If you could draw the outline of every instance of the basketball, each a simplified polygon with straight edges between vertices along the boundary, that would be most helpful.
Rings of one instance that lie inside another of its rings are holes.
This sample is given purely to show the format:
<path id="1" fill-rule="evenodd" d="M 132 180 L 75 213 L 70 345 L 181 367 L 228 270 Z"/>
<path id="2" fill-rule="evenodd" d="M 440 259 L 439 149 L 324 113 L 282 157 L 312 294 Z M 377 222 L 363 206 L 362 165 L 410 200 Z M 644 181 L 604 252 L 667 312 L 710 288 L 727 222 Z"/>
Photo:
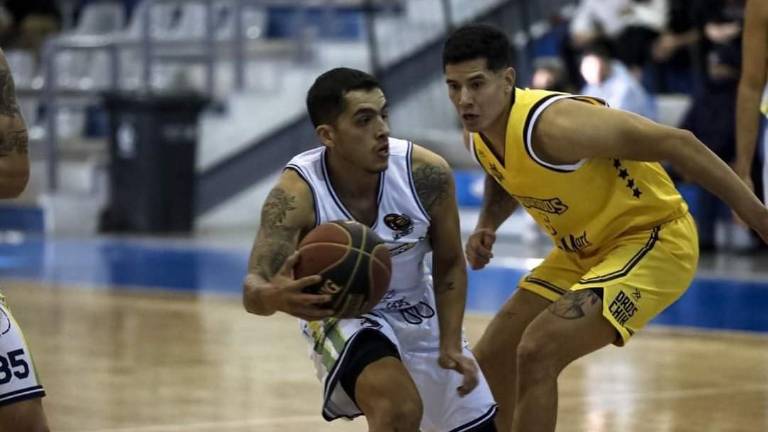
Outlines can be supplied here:
<path id="1" fill-rule="evenodd" d="M 322 276 L 322 281 L 305 289 L 308 292 L 332 295 L 331 306 L 337 318 L 351 318 L 368 312 L 376 305 L 388 289 L 391 275 L 391 261 L 389 251 L 379 236 L 366 226 L 355 221 L 334 221 L 319 225 L 307 234 L 299 245 L 299 259 L 294 268 L 294 277 L 298 279 L 305 276 L 318 275 Z"/>

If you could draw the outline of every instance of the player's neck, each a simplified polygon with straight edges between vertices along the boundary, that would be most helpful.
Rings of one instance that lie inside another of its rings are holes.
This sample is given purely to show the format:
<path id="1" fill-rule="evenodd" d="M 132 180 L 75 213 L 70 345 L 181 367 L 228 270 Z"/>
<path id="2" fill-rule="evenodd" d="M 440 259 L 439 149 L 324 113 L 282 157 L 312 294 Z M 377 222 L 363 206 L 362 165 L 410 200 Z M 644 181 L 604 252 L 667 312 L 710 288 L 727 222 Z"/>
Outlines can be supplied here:
<path id="1" fill-rule="evenodd" d="M 509 115 L 509 110 L 512 104 L 510 103 L 509 109 L 503 110 L 503 113 L 489 125 L 490 126 L 481 132 L 487 145 L 493 150 L 495 154 L 503 160 L 505 153 L 505 148 L 506 134 Z"/>
<path id="2" fill-rule="evenodd" d="M 344 200 L 357 201 L 369 197 L 376 199 L 379 184 L 380 174 L 365 171 L 354 165 L 340 158 L 327 157 L 327 165 L 332 186 L 338 195 Z"/>

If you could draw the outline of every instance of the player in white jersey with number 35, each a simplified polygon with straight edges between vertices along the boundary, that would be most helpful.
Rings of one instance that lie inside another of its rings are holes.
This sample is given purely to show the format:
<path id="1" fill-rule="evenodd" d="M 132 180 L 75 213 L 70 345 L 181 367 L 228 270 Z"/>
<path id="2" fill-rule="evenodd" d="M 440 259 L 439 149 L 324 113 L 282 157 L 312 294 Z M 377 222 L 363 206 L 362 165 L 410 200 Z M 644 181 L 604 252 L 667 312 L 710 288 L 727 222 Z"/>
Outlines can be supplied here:
<path id="1" fill-rule="evenodd" d="M 376 80 L 367 73 L 339 67 L 320 75 L 308 92 L 307 107 L 322 146 L 299 154 L 290 161 L 262 207 L 261 225 L 252 252 L 244 288 L 244 306 L 249 312 L 265 316 L 281 310 L 299 318 L 320 378 L 324 381 L 323 417 L 328 421 L 365 415 L 370 431 L 494 431 L 495 405 L 486 382 L 464 340 L 462 330 L 467 281 L 466 266 L 460 240 L 458 214 L 451 171 L 446 162 L 432 152 L 407 142 L 389 137 L 386 99 Z M 298 255 L 294 252 L 300 239 L 317 224 L 339 219 L 357 221 L 367 225 L 385 241 L 392 257 L 392 278 L 389 290 L 372 312 L 353 319 L 329 319 L 332 312 L 320 306 L 331 299 L 327 295 L 302 293 L 303 287 L 319 282 L 319 275 L 294 280 L 290 273 Z M 434 284 L 424 258 L 431 251 Z"/>
<path id="2" fill-rule="evenodd" d="M 11 314 L 4 297 L 0 293 L 0 432 L 13 431 L 36 432 L 48 431 L 47 421 L 43 409 L 41 399 L 45 394 L 36 374 L 29 349 L 26 344 L 21 330 Z M 28 142 L 27 130 L 16 101 L 14 83 L 4 53 L 0 50 L 0 199 L 15 198 L 25 189 L 29 175 Z"/>

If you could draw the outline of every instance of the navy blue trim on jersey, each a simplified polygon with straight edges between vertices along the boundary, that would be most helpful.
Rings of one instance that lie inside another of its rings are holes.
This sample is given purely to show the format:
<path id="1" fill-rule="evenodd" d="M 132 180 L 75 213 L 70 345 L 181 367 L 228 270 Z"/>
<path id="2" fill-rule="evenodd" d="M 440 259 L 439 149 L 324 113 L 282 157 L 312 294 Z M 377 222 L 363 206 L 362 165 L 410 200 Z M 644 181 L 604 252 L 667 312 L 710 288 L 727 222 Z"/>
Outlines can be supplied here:
<path id="1" fill-rule="evenodd" d="M 553 98 L 562 96 L 562 94 L 551 94 L 541 99 L 534 104 L 529 111 L 522 131 L 522 141 L 526 152 L 531 159 L 537 164 L 549 170 L 562 173 L 569 173 L 573 172 L 572 170 L 556 168 L 542 164 L 531 152 L 532 144 L 530 149 L 529 147 L 527 139 L 529 128 L 534 126 L 531 123 L 534 116 L 539 107 L 547 101 Z"/>
<path id="2" fill-rule="evenodd" d="M 308 186 L 313 196 L 313 208 L 315 216 L 315 227 L 321 223 L 318 202 L 318 196 L 308 176 L 304 173 L 302 168 L 300 166 L 293 164 L 288 164 L 285 169 L 290 169 L 295 171 L 302 179 Z"/>
<path id="3" fill-rule="evenodd" d="M 527 276 L 524 281 L 538 285 L 547 289 L 555 293 L 560 295 L 565 294 L 567 290 L 559 287 L 549 282 L 542 279 L 536 278 L 531 276 Z"/>
<path id="4" fill-rule="evenodd" d="M 413 144 L 410 140 L 407 143 L 408 146 L 406 156 L 407 172 L 409 185 L 415 201 L 418 207 L 424 216 L 428 220 L 426 221 L 431 221 L 430 216 L 422 204 L 419 196 L 417 191 L 415 187 L 415 183 L 413 179 L 412 164 L 412 156 Z"/>
<path id="5" fill-rule="evenodd" d="M 326 157 L 326 152 L 324 148 L 321 158 L 322 158 L 322 166 L 323 174 L 326 186 L 334 202 L 337 206 L 345 215 L 350 220 L 360 222 L 352 216 L 351 212 L 347 210 L 343 203 L 334 190 L 327 168 Z M 381 200 L 383 196 L 384 186 L 386 178 L 386 171 L 384 171 L 379 174 L 379 188 L 377 198 L 377 211 L 376 218 L 370 228 L 373 229 L 377 226 L 379 218 L 379 210 L 381 206 Z"/>
<path id="6" fill-rule="evenodd" d="M 0 395 L 0 406 L 6 405 L 24 400 L 43 397 L 46 395 L 44 389 L 40 384 L 36 386 L 30 387 L 23 389 L 10 392 Z"/>
<path id="7" fill-rule="evenodd" d="M 614 280 L 626 276 L 632 270 L 647 253 L 651 251 L 659 238 L 660 226 L 657 226 L 652 229 L 650 237 L 644 246 L 620 269 L 611 273 L 606 274 L 589 278 L 583 278 L 579 280 L 579 284 L 589 284 Z"/>
<path id="8" fill-rule="evenodd" d="M 451 430 L 450 432 L 470 432 L 474 428 L 488 421 L 493 421 L 496 414 L 497 408 L 495 404 L 481 416 L 465 424 Z"/>

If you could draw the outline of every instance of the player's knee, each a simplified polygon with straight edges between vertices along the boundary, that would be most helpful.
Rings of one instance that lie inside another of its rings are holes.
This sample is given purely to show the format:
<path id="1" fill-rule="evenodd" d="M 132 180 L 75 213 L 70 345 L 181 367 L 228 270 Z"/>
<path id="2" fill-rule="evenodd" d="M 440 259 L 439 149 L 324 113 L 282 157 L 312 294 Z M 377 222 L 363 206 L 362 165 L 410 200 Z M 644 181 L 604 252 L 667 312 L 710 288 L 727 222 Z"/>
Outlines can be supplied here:
<path id="1" fill-rule="evenodd" d="M 373 426 L 373 430 L 405 432 L 418 432 L 423 413 L 423 405 L 417 394 L 416 397 L 397 397 L 381 398 L 374 402 L 371 414 L 366 414 L 369 423 Z"/>
<path id="2" fill-rule="evenodd" d="M 553 374 L 557 374 L 559 368 L 556 362 L 557 357 L 556 348 L 550 341 L 545 338 L 524 336 L 517 350 L 517 359 L 518 367 L 521 373 L 531 378 L 535 376 L 543 376 Z"/>

